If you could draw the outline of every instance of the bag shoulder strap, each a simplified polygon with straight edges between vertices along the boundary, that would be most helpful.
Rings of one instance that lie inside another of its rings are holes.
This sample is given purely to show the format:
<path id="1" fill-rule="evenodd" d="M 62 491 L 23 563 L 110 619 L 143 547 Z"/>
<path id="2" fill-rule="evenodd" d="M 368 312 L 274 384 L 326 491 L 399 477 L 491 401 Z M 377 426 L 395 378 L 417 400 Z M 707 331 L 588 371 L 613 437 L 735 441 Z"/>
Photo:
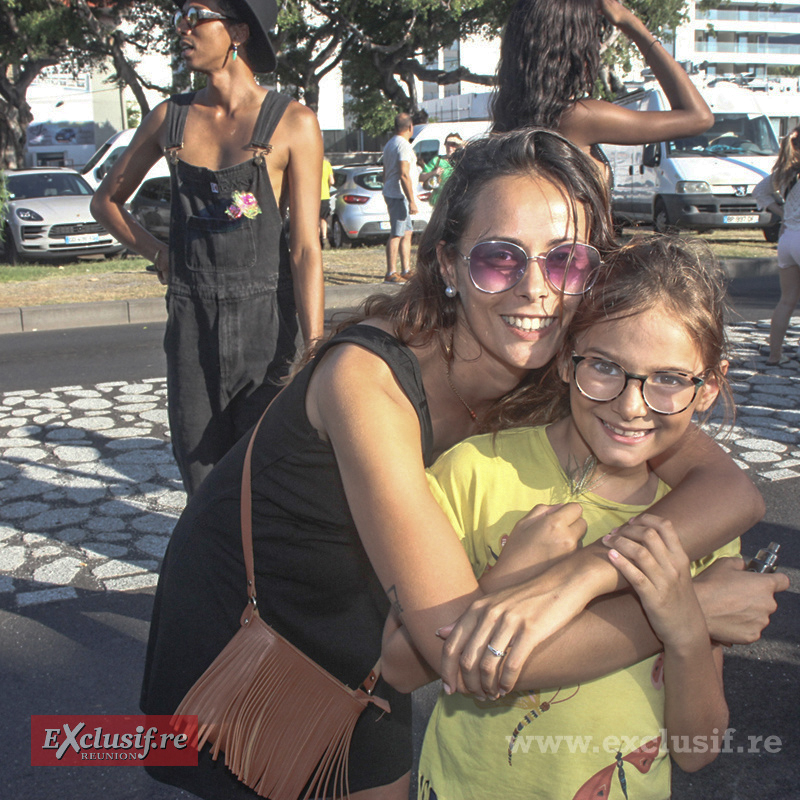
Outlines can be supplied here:
<path id="1" fill-rule="evenodd" d="M 275 398 L 264 411 L 256 424 L 250 437 L 243 464 L 240 509 L 242 543 L 246 574 L 248 603 L 241 617 L 241 625 L 247 626 L 254 616 L 260 616 L 257 605 L 252 534 L 252 517 L 251 462 L 253 448 L 260 426 Z M 381 663 L 379 658 L 362 683 L 360 688 L 370 697 L 381 674 Z"/>

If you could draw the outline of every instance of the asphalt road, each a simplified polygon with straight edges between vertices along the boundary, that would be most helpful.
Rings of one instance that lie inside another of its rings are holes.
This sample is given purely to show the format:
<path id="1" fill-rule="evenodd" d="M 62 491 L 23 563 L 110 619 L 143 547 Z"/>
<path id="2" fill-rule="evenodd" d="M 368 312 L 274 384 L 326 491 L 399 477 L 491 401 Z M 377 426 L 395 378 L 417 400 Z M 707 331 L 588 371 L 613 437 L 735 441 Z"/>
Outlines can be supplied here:
<path id="1" fill-rule="evenodd" d="M 153 591 L 104 591 L 91 582 L 73 581 L 73 599 L 22 605 L 19 594 L 40 588 L 34 579 L 19 578 L 25 566 L 14 573 L 14 595 L 3 588 L 0 574 L 0 687 L 3 710 L 0 735 L 4 750 L 0 797 L 15 800 L 81 800 L 103 796 L 118 800 L 176 800 L 190 795 L 152 782 L 141 770 L 115 766 L 34 768 L 30 766 L 29 720 L 30 714 L 67 713 L 135 714 Z M 774 540 L 781 544 L 781 567 L 791 575 L 794 589 L 780 597 L 780 607 L 763 639 L 753 646 L 731 648 L 726 657 L 726 689 L 731 709 L 732 750 L 701 772 L 689 777 L 675 770 L 674 797 L 678 800 L 777 800 L 800 797 L 800 721 L 797 690 L 800 659 L 800 526 L 799 479 L 772 480 L 756 477 L 768 505 L 767 517 L 744 538 L 743 550 L 748 554 Z M 92 387 L 119 382 L 121 386 L 103 391 L 138 391 L 143 381 L 157 387 L 165 372 L 161 343 L 164 325 L 146 325 L 7 335 L 0 337 L 0 401 L 4 393 L 30 389 L 34 400 L 52 393 L 55 403 L 69 391 L 51 392 L 54 387 Z M 767 319 L 777 298 L 777 277 L 735 280 L 731 289 L 738 315 L 747 320 Z M 15 527 L 26 530 L 18 518 L 20 503 L 15 496 L 16 478 L 9 472 L 0 473 L 0 556 Z M 175 487 L 174 473 L 166 462 L 156 470 L 160 478 L 141 478 L 142 510 L 151 494 L 160 503 Z M 27 502 L 58 507 L 66 490 L 44 484 Z M 765 737 L 778 737 L 778 752 L 765 752 Z M 143 423 L 125 422 L 114 405 L 114 428 Z M 109 538 L 104 550 L 95 544 L 95 555 L 113 553 L 113 540 Z M 166 523 L 173 512 L 166 501 L 160 507 Z M 78 474 L 72 492 L 88 491 Z M 29 552 L 43 543 L 32 538 L 25 542 Z M 91 506 L 89 520 L 107 511 Z M 428 700 L 421 694 L 416 707 L 424 711 Z M 133 480 L 133 467 L 118 485 Z M 156 437 L 156 427 L 141 436 Z M 115 447 L 112 437 L 104 438 L 109 448 Z M 59 470 L 50 470 L 57 484 Z M 152 509 L 141 518 L 154 516 Z"/>
<path id="2" fill-rule="evenodd" d="M 43 391 L 52 387 L 71 384 L 90 385 L 105 381 L 126 380 L 133 381 L 166 375 L 166 368 L 162 346 L 164 323 L 149 323 L 117 326 L 8 334 L 0 336 L 0 392 L 28 389 Z M 779 295 L 778 279 L 775 274 L 760 277 L 736 279 L 730 284 L 730 296 L 735 312 L 730 318 L 750 320 L 768 319 Z M 346 313 L 346 309 L 337 309 L 337 315 Z"/>

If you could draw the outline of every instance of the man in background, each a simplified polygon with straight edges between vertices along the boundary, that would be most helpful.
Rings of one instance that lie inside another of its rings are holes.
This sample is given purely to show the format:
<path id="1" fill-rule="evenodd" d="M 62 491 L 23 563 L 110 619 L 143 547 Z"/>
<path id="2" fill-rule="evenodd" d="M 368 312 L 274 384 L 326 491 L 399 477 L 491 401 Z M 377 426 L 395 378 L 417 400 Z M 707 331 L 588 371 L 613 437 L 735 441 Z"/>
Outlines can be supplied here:
<path id="1" fill-rule="evenodd" d="M 413 230 L 412 215 L 418 212 L 414 191 L 416 180 L 416 155 L 410 144 L 413 133 L 413 122 L 410 114 L 402 113 L 395 116 L 394 135 L 386 145 L 383 151 L 383 194 L 389 213 L 391 231 L 386 246 L 386 257 L 387 267 L 384 282 L 391 283 L 402 283 L 411 275 L 411 242 Z M 399 253 L 402 273 L 398 274 L 396 270 Z"/>

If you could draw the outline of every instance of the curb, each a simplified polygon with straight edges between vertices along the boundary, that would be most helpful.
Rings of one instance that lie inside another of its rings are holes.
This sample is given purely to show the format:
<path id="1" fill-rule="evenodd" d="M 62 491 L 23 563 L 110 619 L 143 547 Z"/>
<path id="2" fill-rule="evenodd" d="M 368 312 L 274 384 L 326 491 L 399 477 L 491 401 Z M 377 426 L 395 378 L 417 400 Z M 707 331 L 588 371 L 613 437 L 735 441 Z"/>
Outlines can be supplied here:
<path id="1" fill-rule="evenodd" d="M 164 322 L 167 317 L 164 297 L 142 299 L 66 304 L 0 309 L 0 334 L 128 324 L 138 324 Z M 375 283 L 365 284 L 358 283 L 339 286 L 325 286 L 325 305 L 326 311 L 355 307 L 372 294 L 397 290 L 398 286 L 394 284 Z M 778 273 L 777 257 L 764 258 L 739 258 L 721 259 L 720 263 L 730 278 L 755 277 Z"/>
<path id="2" fill-rule="evenodd" d="M 165 299 L 161 297 L 140 299 L 36 306 L 0 309 L 0 334 L 54 330 L 100 326 L 165 322 L 167 318 Z M 372 294 L 394 290 L 394 284 L 375 283 L 371 284 L 353 284 L 325 287 L 325 311 L 355 307 Z"/>

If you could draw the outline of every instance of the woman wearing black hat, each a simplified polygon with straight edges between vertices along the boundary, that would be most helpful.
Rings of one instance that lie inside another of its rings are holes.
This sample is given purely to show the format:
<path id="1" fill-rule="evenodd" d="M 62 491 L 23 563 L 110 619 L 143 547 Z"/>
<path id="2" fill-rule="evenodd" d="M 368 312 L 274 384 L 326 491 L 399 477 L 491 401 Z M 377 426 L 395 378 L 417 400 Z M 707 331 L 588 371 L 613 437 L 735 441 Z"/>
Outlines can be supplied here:
<path id="1" fill-rule="evenodd" d="M 193 0 L 179 5 L 174 21 L 186 67 L 207 77 L 204 89 L 171 98 L 147 115 L 126 151 L 98 189 L 91 207 L 96 218 L 127 247 L 153 260 L 162 283 L 167 284 L 168 321 L 165 342 L 168 370 L 169 416 L 173 447 L 188 495 L 193 494 L 212 467 L 253 424 L 273 396 L 294 355 L 298 322 L 306 344 L 323 335 L 323 284 L 318 225 L 322 140 L 316 116 L 310 109 L 277 92 L 264 90 L 256 81 L 254 73 L 274 70 L 276 61 L 268 35 L 278 16 L 275 0 Z M 172 191 L 170 246 L 152 237 L 123 206 L 153 164 L 164 155 L 170 164 Z M 285 235 L 280 208 L 287 200 L 292 222 L 289 243 Z"/>

